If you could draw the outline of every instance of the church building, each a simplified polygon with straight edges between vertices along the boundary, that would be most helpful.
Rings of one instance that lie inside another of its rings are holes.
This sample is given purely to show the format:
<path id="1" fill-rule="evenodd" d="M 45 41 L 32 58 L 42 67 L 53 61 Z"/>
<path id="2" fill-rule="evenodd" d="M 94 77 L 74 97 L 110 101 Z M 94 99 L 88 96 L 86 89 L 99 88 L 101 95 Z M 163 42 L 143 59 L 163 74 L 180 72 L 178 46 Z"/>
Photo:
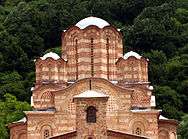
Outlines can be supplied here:
<path id="1" fill-rule="evenodd" d="M 95 17 L 87 17 L 68 29 L 63 31 L 62 36 L 61 56 L 51 52 L 35 60 L 36 72 L 36 82 L 34 87 L 32 87 L 32 94 L 31 99 L 32 111 L 25 111 L 25 117 L 18 121 L 9 124 L 10 134 L 10 139 L 177 139 L 177 131 L 178 121 L 171 119 L 167 119 L 160 114 L 162 110 L 155 109 L 155 97 L 152 93 L 153 88 L 148 80 L 148 64 L 149 60 L 133 51 L 127 52 L 123 55 L 123 50 L 122 35 L 120 30 L 111 25 L 105 20 Z"/>

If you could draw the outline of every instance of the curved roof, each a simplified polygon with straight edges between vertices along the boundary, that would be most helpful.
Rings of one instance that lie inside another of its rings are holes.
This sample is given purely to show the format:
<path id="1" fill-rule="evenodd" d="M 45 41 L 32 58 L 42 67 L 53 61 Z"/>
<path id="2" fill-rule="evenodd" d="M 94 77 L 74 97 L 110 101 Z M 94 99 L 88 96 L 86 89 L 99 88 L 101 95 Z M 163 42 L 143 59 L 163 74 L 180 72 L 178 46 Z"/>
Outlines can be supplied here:
<path id="1" fill-rule="evenodd" d="M 104 97 L 108 97 L 108 95 L 94 91 L 95 90 L 86 90 L 86 91 L 82 93 L 75 96 L 73 97 L 76 98 L 95 98 Z"/>
<path id="2" fill-rule="evenodd" d="M 60 58 L 56 53 L 50 52 L 46 54 L 42 57 L 39 57 L 43 60 L 44 60 L 50 57 L 51 58 L 53 58 L 55 60 L 61 59 Z"/>
<path id="3" fill-rule="evenodd" d="M 166 120 L 167 120 L 169 119 L 165 117 L 161 115 L 160 114 L 159 119 Z"/>
<path id="4" fill-rule="evenodd" d="M 111 25 L 106 21 L 100 18 L 94 17 L 90 16 L 92 17 L 88 17 L 83 19 L 78 22 L 75 26 L 80 27 L 78 28 L 83 29 L 91 25 L 94 25 L 100 28 L 102 28 L 106 26 L 107 26 Z"/>
<path id="5" fill-rule="evenodd" d="M 129 52 L 124 55 L 124 59 L 128 59 L 131 55 L 132 56 L 136 58 L 139 59 L 143 56 L 140 56 L 138 53 L 131 51 Z"/>

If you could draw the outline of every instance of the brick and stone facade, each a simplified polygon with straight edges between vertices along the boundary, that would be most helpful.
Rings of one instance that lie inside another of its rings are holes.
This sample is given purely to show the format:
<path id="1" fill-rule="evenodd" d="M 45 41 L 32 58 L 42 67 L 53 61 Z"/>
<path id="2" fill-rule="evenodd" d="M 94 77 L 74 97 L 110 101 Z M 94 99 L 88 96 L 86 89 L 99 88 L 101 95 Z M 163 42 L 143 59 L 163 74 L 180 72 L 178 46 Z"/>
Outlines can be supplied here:
<path id="1" fill-rule="evenodd" d="M 53 139 L 142 139 L 176 139 L 177 133 L 176 134 L 177 121 L 164 118 L 160 116 L 161 110 L 155 109 L 155 100 L 153 100 L 152 89 L 148 80 L 148 59 L 143 57 L 136 53 L 131 51 L 123 55 L 123 48 L 121 32 L 107 22 L 99 18 L 93 17 L 89 17 L 82 20 L 62 33 L 62 53 L 61 57 L 54 53 L 50 52 L 35 60 L 36 70 L 36 81 L 35 86 L 32 90 L 32 111 L 25 111 L 26 117 L 25 121 L 22 120 L 9 124 L 11 139 L 44 139 L 48 138 Z"/>

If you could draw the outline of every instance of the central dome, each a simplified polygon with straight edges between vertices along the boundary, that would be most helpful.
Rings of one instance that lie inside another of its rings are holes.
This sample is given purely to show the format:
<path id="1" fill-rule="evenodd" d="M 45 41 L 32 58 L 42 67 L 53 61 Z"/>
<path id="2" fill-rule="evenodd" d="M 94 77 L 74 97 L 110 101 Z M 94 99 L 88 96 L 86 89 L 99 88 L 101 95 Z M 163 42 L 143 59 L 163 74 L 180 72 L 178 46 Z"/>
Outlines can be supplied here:
<path id="1" fill-rule="evenodd" d="M 83 19 L 76 24 L 75 26 L 80 27 L 78 28 L 83 29 L 91 25 L 94 25 L 100 28 L 102 28 L 106 26 L 107 26 L 111 25 L 106 21 L 100 18 L 94 17 L 88 17 L 84 19 Z"/>

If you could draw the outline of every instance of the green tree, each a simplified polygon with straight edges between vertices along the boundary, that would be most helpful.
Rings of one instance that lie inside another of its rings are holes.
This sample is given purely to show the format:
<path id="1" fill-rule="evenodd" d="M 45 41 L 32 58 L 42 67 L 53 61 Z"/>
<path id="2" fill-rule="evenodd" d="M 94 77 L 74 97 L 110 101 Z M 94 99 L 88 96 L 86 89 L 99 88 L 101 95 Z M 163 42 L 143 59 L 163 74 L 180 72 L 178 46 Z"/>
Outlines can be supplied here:
<path id="1" fill-rule="evenodd" d="M 166 75 L 167 71 L 165 65 L 167 61 L 166 54 L 161 51 L 155 50 L 150 51 L 152 52 L 144 53 L 144 56 L 148 58 L 149 60 L 149 74 L 150 80 L 152 84 L 157 85 L 161 84 L 161 85 L 166 83 L 167 78 Z"/>
<path id="2" fill-rule="evenodd" d="M 169 52 L 169 50 L 173 51 L 173 53 L 176 49 L 176 45 L 180 45 L 179 42 L 180 37 L 181 39 L 181 34 L 179 33 L 180 29 L 180 27 L 176 25 L 176 23 L 173 18 L 175 10 L 175 8 L 173 4 L 164 4 L 159 6 L 153 7 L 148 7 L 143 10 L 137 18 L 135 18 L 134 23 L 133 25 L 129 27 L 128 31 L 124 30 L 126 38 L 125 38 L 127 42 L 127 45 L 130 46 L 139 51 L 143 51 L 147 52 L 153 50 L 162 50 L 167 56 L 171 56 L 174 55 Z"/>
<path id="3" fill-rule="evenodd" d="M 16 37 L 12 37 L 6 30 L 2 30 L 1 32 L 0 30 L 0 60 L 1 58 L 0 67 L 0 72 L 5 71 L 11 71 L 15 70 L 21 72 L 27 71 L 29 69 L 30 65 L 29 60 L 26 53 L 18 46 L 18 42 Z"/>
<path id="4" fill-rule="evenodd" d="M 162 113 L 165 116 L 169 118 L 172 118 L 181 119 L 182 113 L 181 111 L 182 107 L 182 103 L 179 96 L 178 95 L 176 91 L 172 89 L 168 86 L 156 86 L 154 92 L 156 96 L 157 103 L 157 107 L 163 110 Z"/>
<path id="5" fill-rule="evenodd" d="M 188 131 L 187 133 L 188 129 L 188 115 L 186 115 L 181 119 L 183 119 L 180 124 L 179 133 L 181 135 L 180 139 L 187 139 L 188 137 Z"/>
<path id="6" fill-rule="evenodd" d="M 31 9 L 33 8 L 29 5 L 23 2 L 20 2 L 17 7 L 14 8 L 10 14 L 9 14 L 4 22 L 4 24 L 5 28 L 10 35 L 16 37 L 18 46 L 26 53 L 29 58 L 31 58 L 35 56 L 40 54 L 41 51 L 43 51 L 43 40 L 39 35 L 35 27 L 33 27 L 32 22 L 35 18 L 33 17 L 33 13 L 37 14 L 35 9 Z"/>
<path id="7" fill-rule="evenodd" d="M 24 117 L 24 115 L 23 111 L 31 110 L 31 109 L 30 105 L 26 102 L 23 102 L 17 101 L 16 97 L 9 94 L 5 94 L 4 97 L 4 99 L 0 101 L 0 128 L 1 126 L 0 131 L 0 137 L 1 139 L 5 139 L 8 138 L 8 131 L 6 127 L 8 123 L 9 123 L 19 120 Z"/>
<path id="8" fill-rule="evenodd" d="M 183 24 L 188 23 L 188 10 L 182 8 L 178 8 L 176 11 L 176 17 L 178 21 L 179 21 Z"/>
<path id="9" fill-rule="evenodd" d="M 23 100 L 28 100 L 31 98 L 27 98 L 30 96 L 28 96 L 24 86 L 24 84 L 22 80 L 23 80 L 22 76 L 20 75 L 16 72 L 11 72 L 13 73 L 0 73 L 0 99 L 2 99 L 5 94 L 8 93 L 9 93 L 15 96 L 20 100 L 25 101 Z"/>

